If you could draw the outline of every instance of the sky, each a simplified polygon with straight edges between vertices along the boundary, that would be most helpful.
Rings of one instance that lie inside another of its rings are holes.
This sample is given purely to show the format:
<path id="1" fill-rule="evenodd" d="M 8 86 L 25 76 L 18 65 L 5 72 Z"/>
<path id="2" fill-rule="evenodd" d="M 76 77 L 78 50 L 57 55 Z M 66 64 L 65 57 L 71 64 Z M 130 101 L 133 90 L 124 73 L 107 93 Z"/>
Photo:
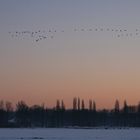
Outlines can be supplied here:
<path id="1" fill-rule="evenodd" d="M 121 105 L 123 105 L 123 101 L 127 100 L 128 104 L 137 104 L 140 100 L 140 47 L 140 20 L 139 16 L 140 10 L 140 0 L 105 0 L 107 1 L 99 0 L 61 0 L 57 1 L 53 0 L 11 0 L 0 0 L 0 99 L 7 101 L 10 101 L 15 104 L 18 100 L 23 100 L 30 105 L 44 103 L 48 107 L 53 107 L 55 104 L 57 99 L 64 100 L 66 107 L 72 107 L 72 101 L 73 97 L 80 97 L 81 99 L 85 99 L 86 105 L 88 108 L 88 100 L 91 99 L 95 100 L 98 108 L 112 108 L 116 99 L 120 100 Z M 24 38 L 20 36 L 16 37 L 12 37 L 9 33 L 18 31 L 20 32 L 30 30 L 31 31 L 35 31 L 39 30 L 43 31 L 56 30 L 52 37 L 37 42 L 32 38 L 27 36 Z M 121 33 L 120 30 L 127 30 L 127 33 Z M 94 31 L 97 27 L 98 31 Z"/>

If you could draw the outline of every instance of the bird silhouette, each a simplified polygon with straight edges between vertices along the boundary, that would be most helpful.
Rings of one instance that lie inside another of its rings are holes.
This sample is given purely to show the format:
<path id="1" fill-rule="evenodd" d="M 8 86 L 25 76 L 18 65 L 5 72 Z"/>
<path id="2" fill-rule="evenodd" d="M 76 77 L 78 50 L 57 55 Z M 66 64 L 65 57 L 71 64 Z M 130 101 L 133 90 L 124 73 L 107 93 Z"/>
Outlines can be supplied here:
<path id="1" fill-rule="evenodd" d="M 20 30 L 22 31 L 17 30 L 13 31 L 9 31 L 8 33 L 12 38 L 21 39 L 19 38 L 25 39 L 29 38 L 33 40 L 35 40 L 35 42 L 38 42 L 43 40 L 54 39 L 54 36 L 59 35 L 60 32 L 64 33 L 66 31 L 68 34 L 68 31 L 64 29 L 57 29 L 57 30 L 54 28 L 50 28 L 46 30 L 45 29 L 43 30 L 38 29 L 34 30 Z M 89 32 L 89 31 L 96 34 L 96 32 L 99 32 L 100 34 L 100 30 L 103 34 L 103 32 L 109 35 L 109 34 L 114 35 L 115 35 L 119 38 L 124 37 L 139 37 L 140 32 L 139 34 L 140 29 L 136 28 L 133 29 L 135 30 L 131 30 L 124 28 L 119 28 L 119 27 L 114 28 L 104 27 L 106 28 L 100 27 L 92 28 L 86 27 L 88 28 L 83 28 L 79 29 L 75 27 L 76 28 L 72 28 L 73 33 L 77 32 L 77 33 L 81 34 L 85 32 Z"/>

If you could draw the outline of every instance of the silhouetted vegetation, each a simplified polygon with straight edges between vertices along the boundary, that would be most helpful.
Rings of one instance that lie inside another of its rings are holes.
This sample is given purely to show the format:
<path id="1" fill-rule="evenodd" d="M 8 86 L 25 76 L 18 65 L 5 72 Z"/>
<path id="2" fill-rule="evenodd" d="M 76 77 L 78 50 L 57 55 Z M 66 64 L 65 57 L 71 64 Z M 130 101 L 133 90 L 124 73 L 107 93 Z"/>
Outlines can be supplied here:
<path id="1" fill-rule="evenodd" d="M 95 101 L 90 99 L 89 102 L 89 107 L 87 108 L 85 107 L 85 103 L 83 99 L 77 98 L 73 98 L 73 105 L 72 109 L 66 109 L 64 102 L 64 101 L 57 100 L 56 103 L 55 107 L 51 109 L 44 106 L 44 104 L 40 105 L 34 105 L 29 107 L 24 101 L 20 101 L 16 104 L 16 108 L 14 109 L 11 102 L 8 102 L 0 101 L 0 127 L 59 127 L 76 127 L 74 128 L 81 127 L 140 127 L 140 104 L 139 102 L 137 106 L 132 106 L 128 105 L 126 99 L 122 108 L 120 108 L 120 105 L 118 100 L 115 101 L 114 108 L 109 110 L 110 109 L 107 109 L 97 110 Z"/>

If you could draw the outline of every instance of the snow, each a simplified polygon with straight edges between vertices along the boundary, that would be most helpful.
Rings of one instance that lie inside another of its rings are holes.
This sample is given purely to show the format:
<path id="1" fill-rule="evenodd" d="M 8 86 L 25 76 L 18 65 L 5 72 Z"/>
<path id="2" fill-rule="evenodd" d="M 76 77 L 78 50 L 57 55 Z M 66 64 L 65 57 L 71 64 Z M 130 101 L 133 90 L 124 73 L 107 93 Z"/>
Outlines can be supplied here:
<path id="1" fill-rule="evenodd" d="M 42 140 L 40 139 L 45 140 L 140 140 L 140 129 L 130 128 L 132 129 L 60 129 L 62 128 L 56 129 L 52 128 L 40 129 L 39 128 L 33 129 L 25 129 L 21 128 L 21 129 L 16 128 L 10 129 L 2 129 L 4 128 L 0 129 L 0 140 Z"/>

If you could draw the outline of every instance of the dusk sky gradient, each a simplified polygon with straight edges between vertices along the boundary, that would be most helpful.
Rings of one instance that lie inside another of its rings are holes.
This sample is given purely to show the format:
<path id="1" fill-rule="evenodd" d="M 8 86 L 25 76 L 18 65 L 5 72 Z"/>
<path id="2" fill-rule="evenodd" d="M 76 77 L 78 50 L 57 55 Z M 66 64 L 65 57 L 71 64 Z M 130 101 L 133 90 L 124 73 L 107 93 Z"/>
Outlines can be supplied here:
<path id="1" fill-rule="evenodd" d="M 81 97 L 87 104 L 89 99 L 94 99 L 97 104 L 97 108 L 112 108 L 116 99 L 120 100 L 122 106 L 124 99 L 128 100 L 128 104 L 137 104 L 140 100 L 140 35 L 136 36 L 132 33 L 136 29 L 140 29 L 140 0 L 58 0 L 0 0 L 0 99 L 12 101 L 15 105 L 16 101 L 22 100 L 26 101 L 29 105 L 45 103 L 46 106 L 51 107 L 55 106 L 56 99 L 63 99 L 67 107 L 71 107 L 73 97 Z M 11 38 L 8 33 L 9 31 L 36 30 L 48 30 L 50 29 L 55 29 L 58 31 L 64 30 L 66 32 L 57 32 L 53 39 L 44 40 L 39 42 L 34 41 L 29 39 Z M 100 32 L 73 32 L 74 27 L 79 29 L 102 28 L 128 29 L 132 35 L 131 37 L 122 37 L 118 38 L 115 34 L 106 31 Z"/>

